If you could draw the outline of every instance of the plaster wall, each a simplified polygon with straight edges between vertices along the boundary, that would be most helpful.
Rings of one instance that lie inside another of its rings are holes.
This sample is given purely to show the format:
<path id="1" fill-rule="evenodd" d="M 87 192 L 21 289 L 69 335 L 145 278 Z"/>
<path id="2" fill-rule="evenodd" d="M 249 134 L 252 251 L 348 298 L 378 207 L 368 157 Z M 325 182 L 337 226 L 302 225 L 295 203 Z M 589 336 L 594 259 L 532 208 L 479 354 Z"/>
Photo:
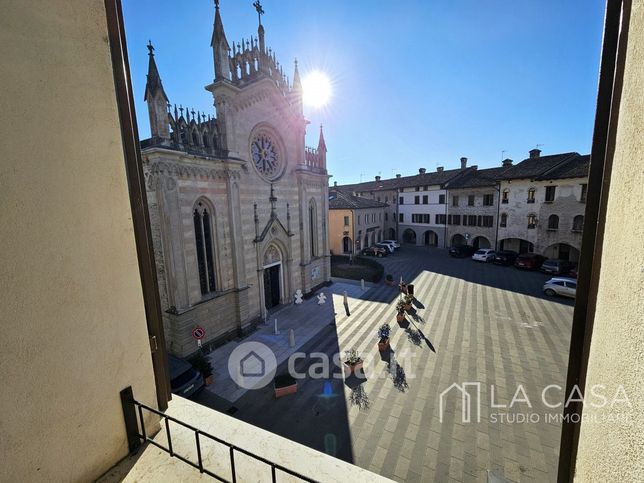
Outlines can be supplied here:
<path id="1" fill-rule="evenodd" d="M 585 403 L 583 416 L 589 419 L 582 421 L 576 468 L 576 481 L 644 481 L 644 333 L 644 251 L 641 246 L 644 235 L 644 135 L 644 39 L 644 0 L 635 0 L 632 6 L 624 79 L 613 166 L 610 183 L 597 305 L 588 364 L 587 388 L 597 384 L 606 385 L 605 393 L 612 396 L 621 384 L 630 402 L 597 407 Z"/>
<path id="2" fill-rule="evenodd" d="M 2 311 L 0 346 L 0 373 L 2 377 L 0 405 L 0 481 L 92 481 L 126 456 L 128 449 L 119 392 L 131 385 L 138 400 L 155 406 L 156 395 L 137 258 L 103 0 L 3 1 L 0 19 L 0 57 L 7 68 L 0 70 L 0 103 L 4 116 L 13 121 L 2 123 L 0 136 L 3 140 L 0 200 L 0 292 Z"/>

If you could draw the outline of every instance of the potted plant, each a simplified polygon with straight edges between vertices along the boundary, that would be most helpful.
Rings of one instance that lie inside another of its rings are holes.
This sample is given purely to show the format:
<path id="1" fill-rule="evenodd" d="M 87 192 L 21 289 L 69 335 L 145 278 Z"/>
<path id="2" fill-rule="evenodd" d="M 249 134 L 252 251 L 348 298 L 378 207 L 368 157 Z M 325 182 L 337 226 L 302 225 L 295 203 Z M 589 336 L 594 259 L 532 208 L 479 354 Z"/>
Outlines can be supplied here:
<path id="1" fill-rule="evenodd" d="M 396 305 L 396 310 L 397 314 L 396 318 L 399 323 L 403 321 L 405 317 L 404 310 L 405 312 L 405 302 L 401 299 L 399 299 Z"/>
<path id="2" fill-rule="evenodd" d="M 297 380 L 289 374 L 283 374 L 275 377 L 274 382 L 274 386 L 275 398 L 277 398 L 292 394 L 297 392 Z"/>
<path id="3" fill-rule="evenodd" d="M 351 350 L 345 351 L 344 370 L 345 375 L 348 376 L 355 373 L 360 370 L 363 366 L 363 361 L 355 349 L 349 349 Z"/>
<path id="4" fill-rule="evenodd" d="M 389 339 L 390 332 L 391 328 L 390 328 L 389 324 L 385 323 L 378 330 L 378 340 L 379 338 L 378 347 L 380 352 L 384 352 L 388 350 L 390 346 Z"/>
<path id="5" fill-rule="evenodd" d="M 407 295 L 403 298 L 404 306 L 404 310 L 409 311 L 411 310 L 413 306 L 412 305 L 413 297 L 409 295 Z"/>
<path id="6" fill-rule="evenodd" d="M 204 380 L 205 385 L 211 385 L 214 381 L 213 369 L 211 364 L 208 358 L 207 359 L 201 351 L 192 359 L 192 364 L 196 369 L 200 371 Z"/>
<path id="7" fill-rule="evenodd" d="M 391 274 L 387 274 L 385 278 L 385 281 L 388 286 L 393 286 L 394 284 L 394 280 L 392 275 Z"/>

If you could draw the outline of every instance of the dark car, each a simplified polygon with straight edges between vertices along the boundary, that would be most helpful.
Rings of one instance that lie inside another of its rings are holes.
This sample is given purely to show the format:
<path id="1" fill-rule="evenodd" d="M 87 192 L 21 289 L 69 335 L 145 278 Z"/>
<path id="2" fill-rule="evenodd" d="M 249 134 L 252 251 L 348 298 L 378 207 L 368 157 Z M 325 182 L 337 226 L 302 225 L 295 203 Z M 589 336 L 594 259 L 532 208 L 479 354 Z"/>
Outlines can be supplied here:
<path id="1" fill-rule="evenodd" d="M 449 250 L 449 254 L 453 257 L 462 258 L 469 257 L 476 251 L 475 247 L 468 245 L 462 245 L 458 246 L 452 246 Z"/>
<path id="2" fill-rule="evenodd" d="M 501 251 L 497 251 L 493 260 L 493 264 L 504 265 L 510 265 L 514 263 L 518 256 L 518 253 L 513 251 L 507 250 L 503 250 Z"/>
<path id="3" fill-rule="evenodd" d="M 565 260 L 551 259 L 546 259 L 541 266 L 541 271 L 557 275 L 564 274 L 568 274 L 571 270 L 575 268 L 575 264 L 571 262 Z"/>
<path id="4" fill-rule="evenodd" d="M 536 270 L 540 268 L 542 264 L 545 259 L 545 257 L 541 255 L 533 253 L 526 253 L 518 256 L 514 263 L 515 267 L 528 270 Z"/>
<path id="5" fill-rule="evenodd" d="M 378 247 L 369 247 L 362 250 L 362 255 L 371 256 L 382 257 L 387 256 L 388 252 L 386 249 Z"/>
<path id="6" fill-rule="evenodd" d="M 171 389 L 173 393 L 183 397 L 188 398 L 204 386 L 204 381 L 201 373 L 188 362 L 168 354 Z"/>

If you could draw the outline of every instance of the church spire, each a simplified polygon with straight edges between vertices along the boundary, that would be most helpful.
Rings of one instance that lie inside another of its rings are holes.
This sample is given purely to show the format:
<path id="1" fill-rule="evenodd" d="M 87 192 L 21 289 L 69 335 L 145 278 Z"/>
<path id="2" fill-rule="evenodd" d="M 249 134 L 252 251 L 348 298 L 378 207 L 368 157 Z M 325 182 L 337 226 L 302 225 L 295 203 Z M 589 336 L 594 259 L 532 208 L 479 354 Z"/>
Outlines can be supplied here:
<path id="1" fill-rule="evenodd" d="M 150 40 L 147 46 L 149 58 L 149 62 L 146 87 L 144 98 L 148 107 L 151 134 L 152 138 L 158 138 L 169 139 L 169 126 L 167 110 L 168 110 L 169 100 L 163 88 L 160 76 L 157 68 L 154 56 L 154 49 Z"/>
<path id="2" fill-rule="evenodd" d="M 213 33 L 211 41 L 211 46 L 213 50 L 213 56 L 215 71 L 215 80 L 225 79 L 229 80 L 231 75 L 230 68 L 229 53 L 230 49 L 224 30 L 223 24 L 219 10 L 219 0 L 214 0 L 215 8 L 215 16 L 213 29 Z"/>
<path id="3" fill-rule="evenodd" d="M 149 102 L 156 97 L 157 93 L 159 92 L 167 104 L 168 99 L 164 91 L 159 73 L 156 64 L 154 56 L 154 48 L 150 40 L 147 46 L 149 58 L 149 62 L 146 87 L 144 101 Z"/>
<path id="4" fill-rule="evenodd" d="M 323 133 L 323 126 L 321 123 L 320 127 L 320 131 L 318 147 L 318 151 L 321 155 L 322 154 L 326 155 L 327 150 L 325 141 Z"/>
<path id="5" fill-rule="evenodd" d="M 295 58 L 294 65 L 294 70 L 292 90 L 292 101 L 295 106 L 298 114 L 303 114 L 303 90 L 302 86 L 299 72 L 298 67 L 298 62 Z"/>

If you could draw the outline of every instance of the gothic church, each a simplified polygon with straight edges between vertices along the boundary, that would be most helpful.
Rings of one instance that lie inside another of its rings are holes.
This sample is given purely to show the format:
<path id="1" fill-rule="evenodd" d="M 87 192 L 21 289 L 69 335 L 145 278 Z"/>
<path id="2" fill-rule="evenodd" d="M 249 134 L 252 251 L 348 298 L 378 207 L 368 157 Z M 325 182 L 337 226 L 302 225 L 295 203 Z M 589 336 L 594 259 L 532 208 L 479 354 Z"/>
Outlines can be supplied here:
<path id="1" fill-rule="evenodd" d="M 213 94 L 216 117 L 171 104 L 164 90 L 151 44 L 145 98 L 149 112 L 151 138 L 142 141 L 141 146 L 167 345 L 174 355 L 186 356 L 198 350 L 191 331 L 199 325 L 206 330 L 205 343 L 221 341 L 247 332 L 266 317 L 269 310 L 281 304 L 290 303 L 297 288 L 308 294 L 331 279 L 327 231 L 328 197 L 325 142 L 321 127 L 318 148 L 305 147 L 306 120 L 303 115 L 302 89 L 296 61 L 292 84 L 288 81 L 273 52 L 266 47 L 261 5 L 256 2 L 259 18 L 258 35 L 240 43 L 228 43 L 217 0 L 211 44 L 214 62 L 214 81 L 205 88 Z"/>

